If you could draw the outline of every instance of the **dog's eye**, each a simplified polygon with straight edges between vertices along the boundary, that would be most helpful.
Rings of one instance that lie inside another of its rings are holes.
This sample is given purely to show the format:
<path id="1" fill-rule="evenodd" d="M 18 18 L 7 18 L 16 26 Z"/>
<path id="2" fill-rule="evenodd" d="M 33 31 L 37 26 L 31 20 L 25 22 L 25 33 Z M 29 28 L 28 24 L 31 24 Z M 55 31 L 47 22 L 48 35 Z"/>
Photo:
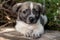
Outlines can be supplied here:
<path id="1" fill-rule="evenodd" d="M 23 13 L 26 14 L 27 10 L 24 10 Z"/>
<path id="2" fill-rule="evenodd" d="M 33 12 L 38 13 L 38 10 L 34 9 L 33 8 Z"/>
<path id="3" fill-rule="evenodd" d="M 28 12 L 28 9 L 27 9 L 22 12 L 25 14 Z"/>
<path id="4" fill-rule="evenodd" d="M 26 12 L 27 11 L 23 11 L 24 15 Z"/>
<path id="5" fill-rule="evenodd" d="M 36 14 L 39 12 L 38 10 L 34 9 L 33 8 L 33 13 Z"/>

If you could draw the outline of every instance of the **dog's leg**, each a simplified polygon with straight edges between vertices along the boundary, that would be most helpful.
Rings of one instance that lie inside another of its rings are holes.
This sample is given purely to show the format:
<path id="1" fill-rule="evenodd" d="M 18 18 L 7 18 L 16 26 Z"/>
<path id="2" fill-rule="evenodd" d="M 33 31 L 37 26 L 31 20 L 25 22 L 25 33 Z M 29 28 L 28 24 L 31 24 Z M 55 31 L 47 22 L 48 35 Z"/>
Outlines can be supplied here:
<path id="1" fill-rule="evenodd" d="M 34 30 L 32 34 L 33 38 L 38 38 L 44 33 L 44 29 L 43 26 L 40 25 L 40 27 Z"/>
<path id="2" fill-rule="evenodd" d="M 39 38 L 44 32 L 44 28 L 42 24 L 38 21 L 36 29 L 34 29 L 31 36 L 34 38 Z"/>

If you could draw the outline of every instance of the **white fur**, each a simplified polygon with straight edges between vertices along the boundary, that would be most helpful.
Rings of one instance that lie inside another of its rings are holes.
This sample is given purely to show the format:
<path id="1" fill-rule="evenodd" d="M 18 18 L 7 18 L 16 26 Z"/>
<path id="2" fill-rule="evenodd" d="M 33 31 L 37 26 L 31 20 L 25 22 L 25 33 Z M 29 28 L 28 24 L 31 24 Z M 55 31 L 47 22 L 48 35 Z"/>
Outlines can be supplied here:
<path id="1" fill-rule="evenodd" d="M 31 11 L 33 8 L 33 3 L 31 1 L 30 6 Z"/>
<path id="2" fill-rule="evenodd" d="M 30 5 L 31 13 L 30 17 L 31 16 L 35 17 L 36 16 L 32 13 L 33 7 L 33 3 L 31 1 Z"/>
<path id="3" fill-rule="evenodd" d="M 17 31 L 25 35 L 29 35 L 33 37 L 34 34 L 36 38 L 37 37 L 39 36 L 39 35 L 44 33 L 44 29 L 42 25 L 42 23 L 41 25 L 39 20 L 36 24 L 30 25 L 25 23 L 21 21 L 16 21 L 17 23 L 15 27 Z"/>

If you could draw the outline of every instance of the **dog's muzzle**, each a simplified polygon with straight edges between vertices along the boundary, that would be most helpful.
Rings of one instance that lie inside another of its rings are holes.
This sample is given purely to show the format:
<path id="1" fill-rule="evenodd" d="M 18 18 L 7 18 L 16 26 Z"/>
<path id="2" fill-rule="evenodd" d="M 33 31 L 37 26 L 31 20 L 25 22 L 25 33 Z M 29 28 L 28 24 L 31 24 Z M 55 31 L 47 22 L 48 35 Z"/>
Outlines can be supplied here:
<path id="1" fill-rule="evenodd" d="M 32 17 L 29 17 L 29 22 L 34 24 L 35 22 L 36 24 L 36 18 Z"/>

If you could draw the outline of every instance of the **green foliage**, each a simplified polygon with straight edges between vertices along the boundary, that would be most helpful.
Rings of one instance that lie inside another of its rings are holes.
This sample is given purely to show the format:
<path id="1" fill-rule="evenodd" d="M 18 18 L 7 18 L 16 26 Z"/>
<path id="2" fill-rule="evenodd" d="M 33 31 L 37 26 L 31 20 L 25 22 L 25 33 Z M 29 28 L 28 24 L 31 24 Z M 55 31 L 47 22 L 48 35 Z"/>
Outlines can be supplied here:
<path id="1" fill-rule="evenodd" d="M 60 8 L 59 4 L 60 6 L 60 0 L 46 0 L 45 4 L 46 2 L 46 9 L 47 11 L 46 12 L 48 17 L 49 23 L 47 24 L 51 27 L 54 25 L 60 24 L 60 18 L 57 18 L 59 14 L 60 17 L 60 13 L 59 10 L 60 12 L 59 6 Z M 58 11 L 58 12 L 57 13 L 57 11 Z"/>

